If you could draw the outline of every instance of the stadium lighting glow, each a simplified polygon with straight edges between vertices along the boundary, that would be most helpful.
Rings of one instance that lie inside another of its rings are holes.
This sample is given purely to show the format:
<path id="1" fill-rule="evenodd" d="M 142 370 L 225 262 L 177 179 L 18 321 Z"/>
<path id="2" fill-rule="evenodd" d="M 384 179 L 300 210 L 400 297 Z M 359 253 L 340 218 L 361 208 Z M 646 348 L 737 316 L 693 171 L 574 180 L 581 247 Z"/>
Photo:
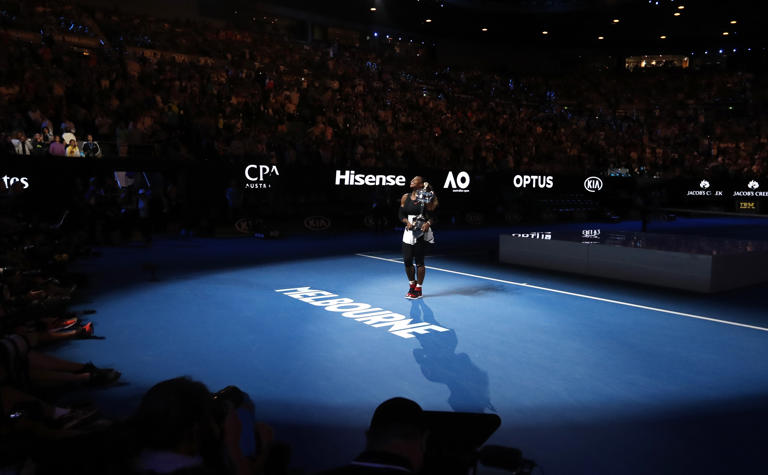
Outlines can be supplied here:
<path id="1" fill-rule="evenodd" d="M 667 37 L 666 35 L 662 35 L 658 38 L 662 39 L 666 39 Z"/>
<path id="2" fill-rule="evenodd" d="M 729 32 L 725 31 L 727 32 L 723 32 L 722 35 L 724 36 L 728 36 L 729 34 Z"/>
<path id="3" fill-rule="evenodd" d="M 481 28 L 481 31 L 486 32 L 488 31 L 488 28 Z"/>
<path id="4" fill-rule="evenodd" d="M 371 12 L 375 12 L 377 10 L 376 7 L 371 7 L 370 10 Z"/>
<path id="5" fill-rule="evenodd" d="M 426 19 L 425 21 L 426 23 L 430 23 L 433 21 L 430 19 Z"/>
<path id="6" fill-rule="evenodd" d="M 620 19 L 614 19 L 613 18 L 612 23 L 616 24 L 620 22 Z"/>
<path id="7" fill-rule="evenodd" d="M 678 10 L 684 10 L 685 8 L 685 6 L 684 5 L 680 5 L 676 8 L 678 8 Z"/>
<path id="8" fill-rule="evenodd" d="M 680 12 L 676 12 L 672 15 L 676 17 L 682 16 L 681 15 L 681 13 Z"/>
<path id="9" fill-rule="evenodd" d="M 732 20 L 731 19 L 730 24 L 737 24 L 737 20 Z"/>
<path id="10" fill-rule="evenodd" d="M 604 40 L 604 36 L 598 36 L 598 40 Z"/>
<path id="11" fill-rule="evenodd" d="M 548 35 L 549 33 L 549 32 L 545 30 L 546 31 L 542 31 L 543 36 L 544 35 Z"/>

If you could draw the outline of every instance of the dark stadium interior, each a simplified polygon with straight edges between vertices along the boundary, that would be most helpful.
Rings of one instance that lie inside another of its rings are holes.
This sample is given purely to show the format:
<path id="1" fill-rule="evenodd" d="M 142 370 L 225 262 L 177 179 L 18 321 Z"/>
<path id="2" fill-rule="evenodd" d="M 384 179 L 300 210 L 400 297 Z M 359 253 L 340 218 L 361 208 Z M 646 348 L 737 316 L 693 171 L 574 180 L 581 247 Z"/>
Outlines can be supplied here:
<path id="1" fill-rule="evenodd" d="M 300 474 L 319 473 L 528 474 L 765 473 L 768 436 L 768 317 L 764 303 L 768 274 L 768 41 L 761 4 L 749 1 L 621 0 L 132 0 L 0 0 L 0 472 L 19 474 Z M 603 251 L 616 257 L 589 257 L 589 270 L 572 263 Z M 416 245 L 429 249 L 421 265 Z"/>

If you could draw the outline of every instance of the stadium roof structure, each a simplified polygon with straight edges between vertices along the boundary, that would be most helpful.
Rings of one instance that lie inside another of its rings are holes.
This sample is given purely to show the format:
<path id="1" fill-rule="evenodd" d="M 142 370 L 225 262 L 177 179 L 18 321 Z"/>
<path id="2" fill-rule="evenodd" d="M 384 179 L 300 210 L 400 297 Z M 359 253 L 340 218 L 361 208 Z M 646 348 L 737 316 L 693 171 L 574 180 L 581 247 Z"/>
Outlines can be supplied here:
<path id="1" fill-rule="evenodd" d="M 325 18 L 332 18 L 374 30 L 381 29 L 436 38 L 465 39 L 514 44 L 625 47 L 656 45 L 671 45 L 682 48 L 715 47 L 762 47 L 766 42 L 756 1 L 678 0 L 322 0 L 269 0 L 249 4 L 292 9 Z M 239 0 L 241 5 L 250 2 Z"/>

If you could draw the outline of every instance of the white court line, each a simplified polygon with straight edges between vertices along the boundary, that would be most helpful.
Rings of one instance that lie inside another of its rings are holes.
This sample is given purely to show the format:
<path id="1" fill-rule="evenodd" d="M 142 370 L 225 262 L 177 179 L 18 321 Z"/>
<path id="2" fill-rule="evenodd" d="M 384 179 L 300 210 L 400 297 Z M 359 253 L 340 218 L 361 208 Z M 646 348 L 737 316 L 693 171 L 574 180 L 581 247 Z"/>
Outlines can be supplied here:
<path id="1" fill-rule="evenodd" d="M 701 320 L 768 332 L 768 328 L 724 320 L 698 315 L 686 313 L 627 302 L 582 294 L 523 283 L 510 281 L 484 276 L 430 266 L 426 266 L 428 269 L 485 280 L 523 287 L 598 301 L 647 310 Z M 402 260 L 385 258 L 360 253 L 356 253 L 357 256 L 402 264 Z"/>

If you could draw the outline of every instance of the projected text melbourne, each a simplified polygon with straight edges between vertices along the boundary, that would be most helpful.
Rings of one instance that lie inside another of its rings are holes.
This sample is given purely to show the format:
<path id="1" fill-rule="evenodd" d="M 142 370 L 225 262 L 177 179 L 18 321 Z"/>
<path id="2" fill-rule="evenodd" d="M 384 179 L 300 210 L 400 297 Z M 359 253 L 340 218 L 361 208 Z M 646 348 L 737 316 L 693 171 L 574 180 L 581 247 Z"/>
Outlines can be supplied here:
<path id="1" fill-rule="evenodd" d="M 337 294 L 308 287 L 296 287 L 298 288 L 277 289 L 275 291 L 315 306 L 322 307 L 327 311 L 340 313 L 342 317 L 368 325 L 375 328 L 388 328 L 388 333 L 404 338 L 412 338 L 417 334 L 425 334 L 433 332 L 445 332 L 449 329 L 424 322 L 412 323 L 412 319 L 407 318 L 403 315 L 372 306 L 368 304 L 355 302 L 350 298 L 338 298 Z"/>

